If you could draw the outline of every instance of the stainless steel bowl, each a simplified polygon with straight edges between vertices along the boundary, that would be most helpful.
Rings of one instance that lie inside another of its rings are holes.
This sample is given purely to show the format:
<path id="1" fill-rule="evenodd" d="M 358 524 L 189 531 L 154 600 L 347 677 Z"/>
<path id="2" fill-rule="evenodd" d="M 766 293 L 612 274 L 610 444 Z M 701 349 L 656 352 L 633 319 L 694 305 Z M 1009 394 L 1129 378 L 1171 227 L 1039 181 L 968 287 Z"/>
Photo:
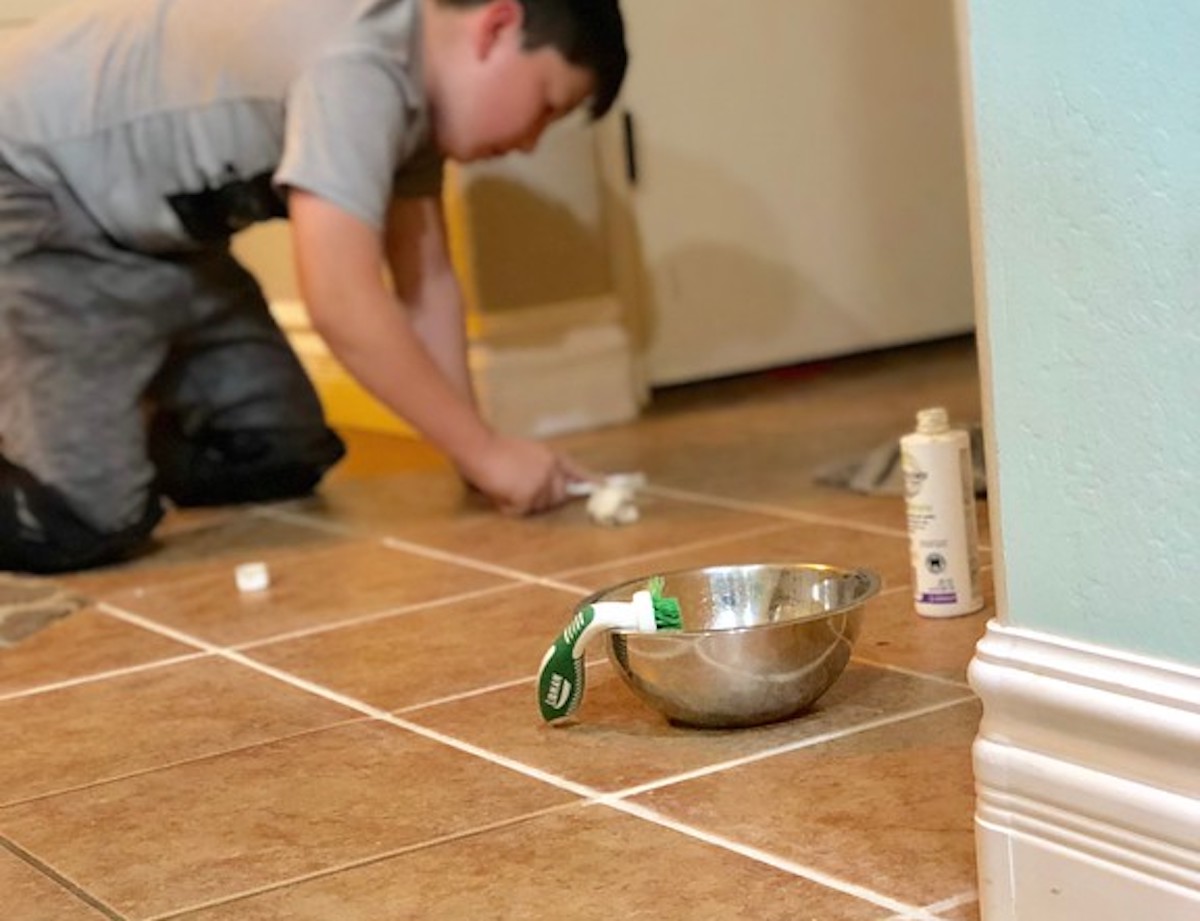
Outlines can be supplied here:
<path id="1" fill-rule="evenodd" d="M 635 694 L 675 722 L 702 727 L 744 727 L 787 718 L 812 705 L 839 677 L 849 660 L 867 603 L 880 589 L 879 575 L 867 569 L 848 570 L 819 564 L 756 564 L 720 566 L 663 573 L 663 595 L 677 597 L 683 611 L 683 630 L 646 633 L 615 631 L 608 634 L 608 656 Z M 579 607 L 599 601 L 629 601 L 635 591 L 646 587 L 649 576 L 611 587 L 582 601 Z"/>

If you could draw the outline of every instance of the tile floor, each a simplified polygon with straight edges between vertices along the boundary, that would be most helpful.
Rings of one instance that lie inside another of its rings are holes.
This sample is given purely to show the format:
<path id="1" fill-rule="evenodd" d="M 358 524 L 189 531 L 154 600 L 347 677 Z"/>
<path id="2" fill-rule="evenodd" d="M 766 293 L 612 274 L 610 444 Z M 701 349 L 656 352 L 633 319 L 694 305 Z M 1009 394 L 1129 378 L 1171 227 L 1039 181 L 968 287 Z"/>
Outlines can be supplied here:
<path id="1" fill-rule="evenodd" d="M 609 530 L 590 525 L 579 503 L 536 520 L 504 520 L 469 498 L 440 459 L 420 443 L 358 434 L 350 458 L 314 499 L 263 507 L 171 515 L 156 553 L 129 565 L 68 579 L 92 603 L 0 657 L 0 913 L 6 921 L 186 920 L 193 921 L 389 921 L 393 919 L 977 919 L 973 858 L 971 744 L 980 716 L 965 669 L 991 610 L 953 621 L 921 621 L 910 610 L 902 502 L 837 493 L 811 484 L 812 468 L 903 432 L 920 406 L 943 402 L 964 422 L 980 415 L 973 343 L 955 341 L 665 391 L 635 424 L 563 438 L 560 443 L 597 470 L 642 470 L 652 482 L 639 525 Z M 590 667 L 588 694 L 576 724 L 550 728 L 539 723 L 532 684 L 541 655 L 585 591 L 664 568 L 756 559 L 793 559 L 875 567 L 886 579 L 847 672 L 809 714 L 740 732 L 677 729 L 635 700 L 601 659 Z M 269 561 L 274 585 L 264 595 L 238 595 L 231 568 L 251 558 Z"/>

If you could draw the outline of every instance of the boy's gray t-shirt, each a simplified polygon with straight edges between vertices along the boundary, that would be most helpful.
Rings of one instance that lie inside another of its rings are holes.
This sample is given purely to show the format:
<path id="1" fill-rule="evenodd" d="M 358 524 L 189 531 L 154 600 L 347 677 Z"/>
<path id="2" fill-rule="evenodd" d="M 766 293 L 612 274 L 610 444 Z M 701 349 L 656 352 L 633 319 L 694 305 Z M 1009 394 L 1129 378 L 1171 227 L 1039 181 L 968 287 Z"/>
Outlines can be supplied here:
<path id="1" fill-rule="evenodd" d="M 49 189 L 65 186 L 106 232 L 125 246 L 148 250 L 186 249 L 223 239 L 252 222 L 285 215 L 281 186 L 306 189 L 380 228 L 391 197 L 437 194 L 441 185 L 441 159 L 433 149 L 422 72 L 420 0 L 93 0 L 59 11 L 0 46 L 0 159 L 31 182 Z"/>

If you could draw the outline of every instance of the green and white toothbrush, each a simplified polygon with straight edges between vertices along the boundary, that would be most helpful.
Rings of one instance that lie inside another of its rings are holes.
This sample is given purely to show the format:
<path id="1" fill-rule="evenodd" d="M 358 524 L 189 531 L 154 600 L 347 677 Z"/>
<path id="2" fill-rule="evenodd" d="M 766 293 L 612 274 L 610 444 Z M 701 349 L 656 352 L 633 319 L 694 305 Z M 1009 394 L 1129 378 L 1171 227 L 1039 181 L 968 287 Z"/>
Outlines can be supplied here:
<path id="1" fill-rule="evenodd" d="M 548 722 L 557 722 L 571 716 L 581 703 L 585 684 L 585 668 L 584 655 L 587 647 L 594 638 L 610 630 L 653 632 L 661 630 L 678 630 L 682 628 L 681 608 L 677 599 L 662 597 L 663 580 L 657 577 L 648 583 L 648 589 L 635 592 L 630 602 L 596 602 L 581 608 L 544 656 L 541 665 L 538 684 L 538 701 L 542 718 Z"/>

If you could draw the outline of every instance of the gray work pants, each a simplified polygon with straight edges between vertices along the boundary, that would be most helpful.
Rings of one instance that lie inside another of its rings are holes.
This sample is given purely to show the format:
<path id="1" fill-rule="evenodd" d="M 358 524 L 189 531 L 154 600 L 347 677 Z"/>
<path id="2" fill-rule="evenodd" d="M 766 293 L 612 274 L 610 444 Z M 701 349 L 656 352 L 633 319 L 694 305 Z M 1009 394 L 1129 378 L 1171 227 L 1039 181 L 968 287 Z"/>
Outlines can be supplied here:
<path id="1" fill-rule="evenodd" d="M 115 532 L 146 518 L 147 502 L 155 502 L 156 473 L 147 446 L 147 398 L 186 435 L 203 431 L 282 430 L 330 439 L 314 389 L 270 314 L 257 283 L 223 246 L 196 253 L 164 256 L 136 252 L 120 246 L 102 232 L 67 189 L 42 189 L 18 177 L 0 161 L 0 454 L 59 492 L 83 521 L 100 532 Z"/>

